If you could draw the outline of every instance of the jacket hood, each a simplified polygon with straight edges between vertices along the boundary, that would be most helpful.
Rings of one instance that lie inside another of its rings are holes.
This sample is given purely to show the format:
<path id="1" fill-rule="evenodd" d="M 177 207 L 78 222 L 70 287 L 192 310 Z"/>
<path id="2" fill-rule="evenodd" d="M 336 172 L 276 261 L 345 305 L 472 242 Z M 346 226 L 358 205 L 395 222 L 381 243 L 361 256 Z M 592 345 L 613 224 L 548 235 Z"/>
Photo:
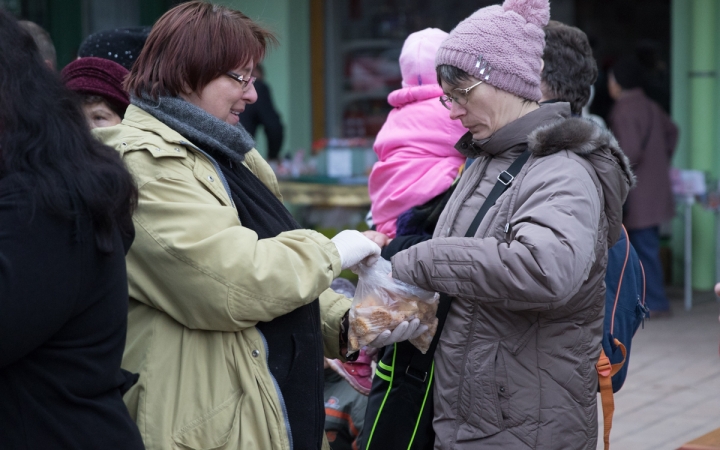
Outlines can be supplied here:
<path id="1" fill-rule="evenodd" d="M 535 156 L 547 156 L 564 150 L 573 152 L 584 157 L 592 164 L 603 190 L 605 204 L 604 208 L 608 223 L 608 246 L 612 246 L 620 236 L 622 225 L 622 208 L 629 191 L 636 183 L 636 179 L 630 167 L 630 162 L 619 146 L 611 132 L 584 118 L 572 117 L 558 120 L 550 124 L 538 128 L 528 136 L 528 147 Z"/>
<path id="2" fill-rule="evenodd" d="M 400 108 L 409 104 L 434 98 L 439 104 L 439 99 L 443 94 L 442 88 L 436 84 L 430 84 L 426 85 L 405 87 L 391 92 L 388 96 L 388 103 L 395 108 Z"/>
<path id="3" fill-rule="evenodd" d="M 426 29 L 410 34 L 404 42 L 399 60 L 400 67 L 402 75 L 402 87 L 418 86 L 430 84 L 437 84 L 437 76 L 435 68 L 435 56 L 437 51 L 442 43 L 449 34 L 437 28 L 426 28 Z"/>

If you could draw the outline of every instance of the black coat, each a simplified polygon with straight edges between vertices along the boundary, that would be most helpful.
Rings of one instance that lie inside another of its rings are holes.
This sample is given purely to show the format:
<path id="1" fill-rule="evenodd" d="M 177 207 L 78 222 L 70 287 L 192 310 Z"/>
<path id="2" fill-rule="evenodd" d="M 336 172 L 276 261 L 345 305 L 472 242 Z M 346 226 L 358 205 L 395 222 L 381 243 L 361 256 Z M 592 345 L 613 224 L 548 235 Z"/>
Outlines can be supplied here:
<path id="1" fill-rule="evenodd" d="M 240 122 L 247 131 L 255 138 L 258 126 L 263 126 L 267 139 L 268 151 L 267 160 L 278 160 L 284 136 L 284 130 L 279 115 L 274 106 L 268 85 L 261 80 L 256 80 L 254 85 L 257 92 L 258 98 L 256 102 L 251 104 L 247 104 L 244 111 L 240 116 Z"/>
<path id="2" fill-rule="evenodd" d="M 128 293 L 124 255 L 133 238 L 123 239 L 118 231 L 114 237 L 114 250 L 110 255 L 97 251 L 88 220 L 71 221 L 52 216 L 38 208 L 32 208 L 25 193 L 0 178 L 0 449 L 144 449 L 140 435 L 122 400 L 122 393 L 134 382 L 129 373 L 121 371 L 120 365 L 125 343 L 128 303 Z"/>

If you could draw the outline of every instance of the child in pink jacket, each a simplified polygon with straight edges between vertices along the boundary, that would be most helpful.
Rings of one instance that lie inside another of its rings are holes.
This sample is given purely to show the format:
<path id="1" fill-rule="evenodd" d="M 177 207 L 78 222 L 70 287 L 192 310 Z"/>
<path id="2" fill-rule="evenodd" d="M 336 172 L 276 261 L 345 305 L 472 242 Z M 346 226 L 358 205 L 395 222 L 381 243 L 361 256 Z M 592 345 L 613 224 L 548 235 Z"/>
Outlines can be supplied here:
<path id="1" fill-rule="evenodd" d="M 437 82 L 435 67 L 435 53 L 448 34 L 438 29 L 428 28 L 409 35 L 404 43 L 399 60 L 402 74 L 402 89 L 391 92 L 387 101 L 394 107 L 376 138 L 374 149 L 380 160 L 373 166 L 369 179 L 369 193 L 372 204 L 372 218 L 377 231 L 391 238 L 395 237 L 398 216 L 415 206 L 421 205 L 443 193 L 451 186 L 466 159 L 453 147 L 467 130 L 457 121 L 450 120 L 448 112 L 438 100 L 444 94 Z"/>

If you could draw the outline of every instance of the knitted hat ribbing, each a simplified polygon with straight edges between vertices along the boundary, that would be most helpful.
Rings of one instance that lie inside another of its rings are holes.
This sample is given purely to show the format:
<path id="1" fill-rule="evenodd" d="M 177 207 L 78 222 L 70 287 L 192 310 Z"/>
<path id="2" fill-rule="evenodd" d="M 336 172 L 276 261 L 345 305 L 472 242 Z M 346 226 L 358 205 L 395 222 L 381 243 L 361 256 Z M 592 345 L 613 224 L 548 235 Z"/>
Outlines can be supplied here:
<path id="1" fill-rule="evenodd" d="M 548 0 L 505 0 L 502 6 L 494 5 L 480 9 L 458 24 L 441 46 L 436 55 L 435 65 L 449 65 L 459 68 L 474 77 L 503 90 L 529 100 L 539 101 L 542 96 L 540 89 L 542 58 L 545 41 L 543 27 L 548 23 L 550 15 Z"/>
<path id="2" fill-rule="evenodd" d="M 66 87 L 73 91 L 85 94 L 101 96 L 116 107 L 120 111 L 124 112 L 130 103 L 128 94 L 123 87 L 123 80 L 129 73 L 124 67 L 110 60 L 93 57 L 75 59 L 61 71 L 61 78 Z"/>

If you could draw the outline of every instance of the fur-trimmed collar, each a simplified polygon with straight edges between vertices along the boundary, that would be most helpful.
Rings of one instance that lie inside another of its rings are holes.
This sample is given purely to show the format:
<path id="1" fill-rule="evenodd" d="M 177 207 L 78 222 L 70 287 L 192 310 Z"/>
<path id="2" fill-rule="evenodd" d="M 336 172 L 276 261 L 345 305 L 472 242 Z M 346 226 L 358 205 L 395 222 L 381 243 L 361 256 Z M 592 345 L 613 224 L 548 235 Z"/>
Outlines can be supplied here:
<path id="1" fill-rule="evenodd" d="M 546 156 L 564 150 L 571 151 L 582 156 L 586 156 L 593 152 L 606 150 L 615 158 L 621 169 L 628 179 L 631 189 L 636 183 L 636 178 L 632 171 L 629 160 L 620 148 L 618 142 L 610 131 L 585 118 L 574 117 L 557 120 L 550 124 L 538 128 L 531 133 L 528 138 L 528 147 L 536 156 Z"/>
<path id="2" fill-rule="evenodd" d="M 611 132 L 585 118 L 573 117 L 558 120 L 547 125 L 539 127 L 528 136 L 528 147 L 535 156 L 544 157 L 563 151 L 568 151 L 584 157 L 592 166 L 603 191 L 604 203 L 604 209 L 608 222 L 608 246 L 613 246 L 620 234 L 622 222 L 622 209 L 629 190 L 636 185 L 636 178 L 631 169 L 629 160 L 620 148 L 617 141 Z"/>

